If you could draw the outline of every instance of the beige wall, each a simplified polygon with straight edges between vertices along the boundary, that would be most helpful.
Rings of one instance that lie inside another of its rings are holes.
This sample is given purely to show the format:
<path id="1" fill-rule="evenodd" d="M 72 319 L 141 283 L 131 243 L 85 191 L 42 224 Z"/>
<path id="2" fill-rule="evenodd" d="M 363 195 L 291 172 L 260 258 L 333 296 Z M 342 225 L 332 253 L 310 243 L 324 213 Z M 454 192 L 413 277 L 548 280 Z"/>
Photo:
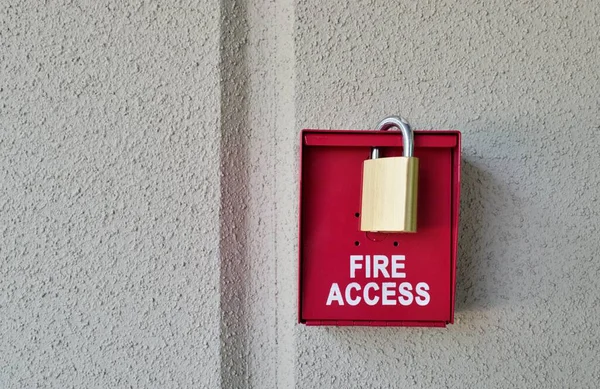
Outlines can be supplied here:
<path id="1" fill-rule="evenodd" d="M 600 377 L 597 359 L 600 335 L 598 238 L 600 206 L 597 197 L 599 170 L 600 5 L 596 2 L 468 2 L 229 0 L 186 3 L 153 1 L 40 2 L 8 0 L 0 4 L 0 370 L 0 387 L 289 388 L 338 387 L 342 388 L 595 387 Z M 456 323 L 444 330 L 389 328 L 308 328 L 296 324 L 296 289 L 298 132 L 302 127 L 368 129 L 386 114 L 403 114 L 417 128 L 450 128 L 462 130 L 464 156 Z"/>

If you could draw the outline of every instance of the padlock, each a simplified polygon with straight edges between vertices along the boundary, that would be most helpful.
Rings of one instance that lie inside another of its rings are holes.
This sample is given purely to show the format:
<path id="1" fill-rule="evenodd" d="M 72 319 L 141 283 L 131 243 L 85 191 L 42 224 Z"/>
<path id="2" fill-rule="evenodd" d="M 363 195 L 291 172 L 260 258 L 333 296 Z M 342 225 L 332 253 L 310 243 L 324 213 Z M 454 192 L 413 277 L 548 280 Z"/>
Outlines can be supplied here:
<path id="1" fill-rule="evenodd" d="M 419 160 L 413 156 L 414 141 L 412 131 L 407 121 L 400 117 L 388 117 L 380 122 L 377 127 L 378 130 L 385 131 L 393 127 L 399 128 L 402 134 L 403 150 L 403 156 L 380 158 L 379 149 L 374 147 L 371 152 L 371 159 L 363 161 L 363 180 L 361 206 L 361 217 L 360 230 L 374 232 L 417 232 L 417 201 Z"/>

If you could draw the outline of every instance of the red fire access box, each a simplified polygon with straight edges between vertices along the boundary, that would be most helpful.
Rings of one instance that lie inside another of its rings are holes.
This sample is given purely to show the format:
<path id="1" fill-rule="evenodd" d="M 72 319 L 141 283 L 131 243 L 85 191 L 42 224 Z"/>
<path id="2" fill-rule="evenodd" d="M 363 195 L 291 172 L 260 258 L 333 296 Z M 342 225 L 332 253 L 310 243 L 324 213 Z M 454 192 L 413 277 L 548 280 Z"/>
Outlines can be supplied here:
<path id="1" fill-rule="evenodd" d="M 454 319 L 460 183 L 461 140 L 459 131 L 414 131 L 414 156 L 419 158 L 417 233 L 377 233 L 360 231 L 361 190 L 363 161 L 369 158 L 372 147 L 379 147 L 382 157 L 402 155 L 402 139 L 400 131 L 339 131 L 306 129 L 301 132 L 301 171 L 299 240 L 299 322 L 309 325 L 423 326 L 444 327 Z"/>

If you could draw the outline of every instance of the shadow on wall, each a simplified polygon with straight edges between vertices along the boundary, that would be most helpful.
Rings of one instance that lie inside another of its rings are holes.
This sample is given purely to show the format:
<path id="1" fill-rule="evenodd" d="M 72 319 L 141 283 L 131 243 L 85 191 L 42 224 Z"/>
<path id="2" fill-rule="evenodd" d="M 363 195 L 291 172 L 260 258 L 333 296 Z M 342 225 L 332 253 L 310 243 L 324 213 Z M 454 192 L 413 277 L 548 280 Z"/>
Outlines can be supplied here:
<path id="1" fill-rule="evenodd" d="M 249 196 L 249 157 L 248 142 L 239 140 L 247 139 L 249 105 L 245 45 L 240 43 L 247 41 L 248 27 L 246 2 L 238 0 L 221 0 L 221 11 L 223 18 L 221 25 L 221 109 L 221 120 L 220 169 L 221 174 L 220 223 L 220 309 L 221 321 L 220 334 L 221 354 L 221 375 L 222 387 L 240 388 L 248 386 L 247 345 L 248 318 L 246 298 L 248 287 L 245 275 L 248 274 L 248 263 L 246 222 L 247 216 L 247 203 Z"/>
<path id="2" fill-rule="evenodd" d="M 494 181 L 492 175 L 476 166 L 472 162 L 463 159 L 461 173 L 461 195 L 457 274 L 456 311 L 461 312 L 473 309 L 485 309 L 494 305 L 494 298 L 491 294 L 495 289 L 490 271 L 490 262 L 494 259 L 491 254 L 494 243 L 494 233 L 490 227 L 493 216 L 485 206 L 497 196 L 502 196 L 501 189 Z"/>

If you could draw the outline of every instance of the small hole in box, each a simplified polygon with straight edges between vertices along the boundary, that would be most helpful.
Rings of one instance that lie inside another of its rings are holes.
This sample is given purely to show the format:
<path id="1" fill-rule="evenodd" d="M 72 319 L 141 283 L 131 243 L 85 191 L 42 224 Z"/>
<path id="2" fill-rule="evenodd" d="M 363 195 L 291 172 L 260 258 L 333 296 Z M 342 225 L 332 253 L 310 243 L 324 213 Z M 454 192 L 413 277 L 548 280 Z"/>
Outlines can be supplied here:
<path id="1" fill-rule="evenodd" d="M 358 218 L 360 215 L 359 211 L 358 213 L 357 211 L 355 214 L 355 218 L 356 216 Z"/>
<path id="2" fill-rule="evenodd" d="M 360 244 L 360 242 L 358 241 L 356 241 L 354 242 L 355 246 L 359 246 Z"/>
<path id="3" fill-rule="evenodd" d="M 397 241 L 396 241 L 392 244 L 396 247 L 399 245 Z"/>

